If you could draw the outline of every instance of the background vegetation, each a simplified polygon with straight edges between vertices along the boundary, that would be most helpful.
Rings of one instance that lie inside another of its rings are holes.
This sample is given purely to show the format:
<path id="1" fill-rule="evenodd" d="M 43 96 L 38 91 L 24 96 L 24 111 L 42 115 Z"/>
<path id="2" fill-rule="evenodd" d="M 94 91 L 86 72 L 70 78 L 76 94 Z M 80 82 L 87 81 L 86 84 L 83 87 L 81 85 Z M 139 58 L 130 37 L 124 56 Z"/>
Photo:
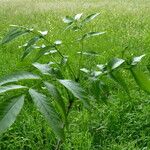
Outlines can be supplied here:
<path id="1" fill-rule="evenodd" d="M 10 24 L 15 24 L 28 26 L 49 31 L 49 39 L 52 41 L 59 39 L 66 42 L 63 48 L 71 57 L 72 64 L 76 59 L 79 49 L 78 45 L 73 44 L 68 47 L 67 44 L 71 42 L 75 36 L 79 36 L 71 32 L 62 32 L 64 25 L 62 22 L 62 18 L 68 14 L 74 14 L 82 12 L 86 14 L 94 12 L 100 12 L 101 16 L 95 20 L 94 24 L 89 24 L 87 28 L 88 31 L 106 31 L 106 34 L 97 38 L 93 38 L 91 42 L 87 42 L 86 46 L 88 50 L 97 52 L 100 54 L 95 60 L 85 60 L 89 66 L 90 66 L 100 63 L 104 63 L 112 57 L 120 57 L 125 48 L 128 50 L 130 55 L 138 55 L 145 54 L 149 55 L 150 29 L 150 0 L 128 0 L 124 1 L 120 0 L 88 0 L 83 1 L 73 0 L 68 1 L 34 0 L 0 0 L 0 37 L 3 37 L 7 30 Z M 148 95 L 144 93 L 135 85 L 134 81 L 127 76 L 127 81 L 131 94 L 131 99 L 128 98 L 121 89 L 116 88 L 116 85 L 109 83 L 113 90 L 109 97 L 109 101 L 107 105 L 103 103 L 95 105 L 95 109 L 91 110 L 91 114 L 86 110 L 80 110 L 76 111 L 77 108 L 71 111 L 70 120 L 69 132 L 67 135 L 67 140 L 63 146 L 65 150 L 75 149 L 88 150 L 88 149 L 119 150 L 146 150 L 150 149 L 150 99 Z M 14 125 L 0 138 L 0 149 L 17 150 L 23 149 L 43 150 L 52 149 L 55 142 L 54 136 L 47 124 L 39 113 L 30 105 L 31 101 L 28 101 Z M 22 54 L 22 50 L 18 49 L 18 45 L 24 44 L 24 37 L 7 45 L 0 47 L 0 76 L 19 70 L 25 70 L 30 62 L 32 58 L 26 59 L 20 63 L 20 55 Z M 148 59 L 143 62 L 148 64 Z"/>

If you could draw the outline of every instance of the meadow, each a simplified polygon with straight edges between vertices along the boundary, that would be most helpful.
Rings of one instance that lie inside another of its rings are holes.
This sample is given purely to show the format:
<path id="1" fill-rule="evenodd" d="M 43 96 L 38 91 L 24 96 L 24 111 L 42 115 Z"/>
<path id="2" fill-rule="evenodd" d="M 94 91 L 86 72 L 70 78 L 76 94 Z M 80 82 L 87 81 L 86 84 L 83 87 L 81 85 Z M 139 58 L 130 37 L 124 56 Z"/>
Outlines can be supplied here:
<path id="1" fill-rule="evenodd" d="M 99 12 L 100 16 L 96 18 L 93 22 L 87 25 L 87 31 L 104 31 L 107 33 L 101 36 L 94 37 L 89 41 L 86 42 L 86 50 L 92 51 L 100 54 L 94 58 L 84 59 L 85 63 L 89 68 L 97 64 L 106 63 L 111 57 L 121 57 L 123 50 L 127 49 L 128 55 L 135 56 L 146 54 L 145 60 L 142 64 L 149 64 L 150 20 L 150 0 L 144 0 L 68 0 L 69 1 L 61 0 L 0 0 L 0 40 L 6 33 L 10 29 L 9 25 L 16 24 L 35 28 L 38 30 L 49 30 L 48 37 L 47 37 L 50 41 L 54 41 L 58 39 L 63 41 L 62 53 L 69 55 L 70 61 L 74 68 L 76 68 L 76 59 L 78 56 L 79 47 L 78 43 L 73 43 L 73 39 L 78 37 L 78 33 L 74 35 L 74 32 L 68 31 L 63 32 L 65 25 L 62 21 L 62 18 L 67 15 L 71 16 L 80 13 L 87 15 L 92 13 Z M 126 95 L 122 88 L 118 88 L 117 84 L 110 82 L 111 92 L 108 98 L 108 103 L 99 102 L 92 107 L 90 111 L 83 108 L 81 109 L 74 107 L 69 114 L 69 130 L 66 135 L 66 140 L 62 145 L 62 149 L 67 150 L 150 150 L 150 96 L 142 91 L 135 83 L 131 76 L 127 74 L 125 79 L 131 94 L 131 99 Z M 41 115 L 32 104 L 31 100 L 27 101 L 17 119 L 10 129 L 0 137 L 0 150 L 53 150 L 56 140 L 54 135 L 47 123 Z M 20 62 L 20 58 L 23 50 L 17 46 L 24 44 L 26 38 L 22 37 L 6 45 L 0 46 L 0 77 L 4 76 L 13 72 L 20 70 L 27 70 L 32 60 L 32 55 Z"/>

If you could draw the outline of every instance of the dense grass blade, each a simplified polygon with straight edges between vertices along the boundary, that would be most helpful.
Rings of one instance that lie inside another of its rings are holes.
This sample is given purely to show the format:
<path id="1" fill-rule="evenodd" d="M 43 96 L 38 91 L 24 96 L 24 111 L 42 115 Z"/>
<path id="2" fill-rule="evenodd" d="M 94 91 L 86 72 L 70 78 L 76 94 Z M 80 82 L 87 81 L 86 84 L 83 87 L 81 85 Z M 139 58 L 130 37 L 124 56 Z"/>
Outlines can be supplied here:
<path id="1" fill-rule="evenodd" d="M 65 104 L 61 95 L 55 86 L 47 82 L 45 82 L 46 87 L 50 94 L 54 99 L 57 103 L 60 109 L 62 115 L 65 120 L 66 120 L 66 113 Z"/>
<path id="2" fill-rule="evenodd" d="M 52 105 L 51 105 L 49 101 L 48 103 L 48 98 L 43 94 L 40 93 L 33 89 L 30 89 L 29 92 L 34 102 L 38 109 L 43 115 L 48 122 L 49 124 L 56 136 L 62 140 L 64 139 L 64 131 L 62 126 L 62 122 L 59 116 Z"/>
<path id="3" fill-rule="evenodd" d="M 13 124 L 16 119 L 17 116 L 21 110 L 23 106 L 24 102 L 24 96 L 19 96 L 21 97 L 18 97 L 8 101 L 6 101 L 0 104 L 0 134 L 4 132 Z"/>
<path id="4" fill-rule="evenodd" d="M 27 80 L 30 79 L 28 80 L 33 79 L 31 80 L 36 79 L 40 79 L 40 77 L 38 75 L 27 72 L 19 72 L 17 73 L 13 73 L 15 74 L 8 75 L 0 79 L 0 86 L 8 83 L 15 82 L 22 80 Z"/>

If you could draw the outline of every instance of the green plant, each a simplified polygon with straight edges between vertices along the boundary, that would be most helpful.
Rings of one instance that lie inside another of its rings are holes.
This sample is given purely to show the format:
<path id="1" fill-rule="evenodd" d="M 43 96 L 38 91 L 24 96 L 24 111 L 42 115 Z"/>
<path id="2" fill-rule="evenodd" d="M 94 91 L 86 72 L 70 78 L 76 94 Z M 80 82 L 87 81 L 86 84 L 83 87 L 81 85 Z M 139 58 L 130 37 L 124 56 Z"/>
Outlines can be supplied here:
<path id="1" fill-rule="evenodd" d="M 27 43 L 22 46 L 24 50 L 21 59 L 24 60 L 27 56 L 36 52 L 33 59 L 32 67 L 29 68 L 29 72 L 19 72 L 9 75 L 5 77 L 0 80 L 0 94 L 4 94 L 10 91 L 11 98 L 8 99 L 1 102 L 0 107 L 0 133 L 3 133 L 8 128 L 12 125 L 23 106 L 25 98 L 25 96 L 32 99 L 38 109 L 48 122 L 51 128 L 55 134 L 58 140 L 56 145 L 56 149 L 59 149 L 61 144 L 65 138 L 65 131 L 69 123 L 67 118 L 71 110 L 73 105 L 76 105 L 76 101 L 80 100 L 87 109 L 90 109 L 91 105 L 91 101 L 99 102 L 101 100 L 107 103 L 108 96 L 111 89 L 107 84 L 106 80 L 111 78 L 123 88 L 130 98 L 129 89 L 124 79 L 123 71 L 129 71 L 134 78 L 136 82 L 142 89 L 148 93 L 150 92 L 150 85 L 149 80 L 145 74 L 141 71 L 137 69 L 137 65 L 145 55 L 137 57 L 125 59 L 121 58 L 113 58 L 105 64 L 99 64 L 93 68 L 83 67 L 85 66 L 83 58 L 85 56 L 92 57 L 98 54 L 97 53 L 85 51 L 85 40 L 88 40 L 92 37 L 102 35 L 106 32 L 90 32 L 86 33 L 84 29 L 87 23 L 91 21 L 99 15 L 99 13 L 95 13 L 83 18 L 82 14 L 78 14 L 73 17 L 67 16 L 62 20 L 67 24 L 65 30 L 71 30 L 74 32 L 80 32 L 80 37 L 74 41 L 76 41 L 81 45 L 81 49 L 77 63 L 77 69 L 73 69 L 73 67 L 69 61 L 69 57 L 62 53 L 61 48 L 62 41 L 58 40 L 54 42 L 50 42 L 46 37 L 48 31 L 39 31 L 22 26 L 12 25 L 13 29 L 2 39 L 2 44 L 5 44 L 24 34 L 30 34 L 32 37 Z M 50 62 L 42 63 L 36 62 L 42 59 L 46 55 L 50 55 Z M 30 83 L 25 80 L 33 80 Z M 6 97 L 8 95 L 3 95 Z"/>

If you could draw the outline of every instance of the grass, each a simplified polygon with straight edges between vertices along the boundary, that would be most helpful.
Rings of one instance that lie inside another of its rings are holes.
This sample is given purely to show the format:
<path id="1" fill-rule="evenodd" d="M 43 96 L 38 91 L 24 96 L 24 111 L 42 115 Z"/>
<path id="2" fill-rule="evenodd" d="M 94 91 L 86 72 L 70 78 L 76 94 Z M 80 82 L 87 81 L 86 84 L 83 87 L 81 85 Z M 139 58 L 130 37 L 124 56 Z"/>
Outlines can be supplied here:
<path id="1" fill-rule="evenodd" d="M 63 40 L 65 44 L 71 42 L 73 38 L 78 36 L 70 32 L 62 32 L 64 25 L 62 22 L 62 17 L 69 14 L 74 14 L 82 12 L 85 14 L 89 14 L 95 12 L 100 12 L 101 16 L 92 23 L 87 26 L 87 30 L 102 31 L 106 31 L 106 34 L 98 38 L 94 38 L 86 43 L 87 50 L 97 51 L 101 55 L 90 63 L 89 60 L 85 60 L 88 65 L 92 67 L 94 64 L 106 62 L 110 58 L 115 56 L 117 57 L 121 56 L 121 52 L 127 47 L 129 53 L 134 55 L 149 54 L 150 31 L 150 0 L 125 0 L 82 0 L 84 1 L 74 0 L 66 1 L 62 0 L 58 1 L 50 0 L 0 0 L 0 37 L 3 37 L 8 29 L 10 24 L 15 24 L 29 26 L 41 30 L 49 30 L 49 39 L 52 41 L 59 39 Z M 67 140 L 63 145 L 64 150 L 117 150 L 150 150 L 150 97 L 138 89 L 131 79 L 127 79 L 132 98 L 133 99 L 129 99 L 120 88 L 114 88 L 109 98 L 108 106 L 102 103 L 95 105 L 94 103 L 94 108 L 89 112 L 86 110 L 76 110 L 77 108 L 73 109 L 69 117 L 70 120 L 69 131 L 67 135 Z M 42 117 L 31 104 L 31 101 L 26 101 L 26 105 L 15 123 L 0 139 L 0 149 L 5 150 L 45 150 L 54 149 L 55 139 L 53 134 Z M 26 59 L 20 63 L 20 57 L 22 50 L 17 46 L 25 43 L 25 38 L 21 38 L 5 46 L 0 47 L 0 76 L 3 76 L 14 71 L 26 69 L 31 59 Z M 76 44 L 73 45 L 65 46 L 64 45 L 62 51 L 70 55 L 70 60 L 73 64 L 77 56 L 76 52 L 81 48 Z"/>

